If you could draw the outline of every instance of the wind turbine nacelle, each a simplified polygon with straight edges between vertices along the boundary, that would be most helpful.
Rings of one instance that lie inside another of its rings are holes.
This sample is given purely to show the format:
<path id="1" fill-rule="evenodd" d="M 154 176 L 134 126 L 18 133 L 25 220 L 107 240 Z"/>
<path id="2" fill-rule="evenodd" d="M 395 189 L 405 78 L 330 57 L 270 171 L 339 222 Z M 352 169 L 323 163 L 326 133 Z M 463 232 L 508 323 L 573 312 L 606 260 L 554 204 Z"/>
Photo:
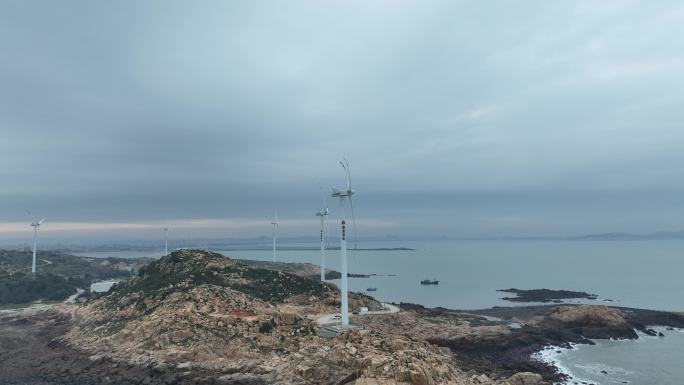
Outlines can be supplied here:
<path id="1" fill-rule="evenodd" d="M 333 188 L 333 191 L 331 195 L 333 197 L 344 197 L 351 196 L 354 194 L 354 190 L 353 189 L 343 190 L 338 190 Z"/>

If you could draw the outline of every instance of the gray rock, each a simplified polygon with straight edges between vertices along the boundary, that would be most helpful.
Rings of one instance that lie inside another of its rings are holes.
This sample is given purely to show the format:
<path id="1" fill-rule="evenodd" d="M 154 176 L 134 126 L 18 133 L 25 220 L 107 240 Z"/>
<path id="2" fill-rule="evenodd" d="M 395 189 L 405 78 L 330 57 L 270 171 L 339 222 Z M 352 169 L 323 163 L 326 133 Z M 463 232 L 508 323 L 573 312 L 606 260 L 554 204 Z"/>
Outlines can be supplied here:
<path id="1" fill-rule="evenodd" d="M 221 376 L 216 379 L 216 383 L 223 385 L 264 385 L 268 383 L 266 376 L 256 374 L 252 373 L 235 373 Z"/>
<path id="2" fill-rule="evenodd" d="M 542 376 L 538 374 L 529 372 L 521 372 L 513 375 L 506 381 L 511 385 L 543 385 L 548 384 L 542 380 Z"/>

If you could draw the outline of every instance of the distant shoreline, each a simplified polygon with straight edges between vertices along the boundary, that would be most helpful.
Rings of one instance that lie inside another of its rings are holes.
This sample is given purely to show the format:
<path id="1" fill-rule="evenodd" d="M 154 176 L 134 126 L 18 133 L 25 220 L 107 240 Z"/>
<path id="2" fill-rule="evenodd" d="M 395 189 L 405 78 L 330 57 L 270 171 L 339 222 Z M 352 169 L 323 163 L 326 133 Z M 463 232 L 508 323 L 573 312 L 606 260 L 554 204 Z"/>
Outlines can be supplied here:
<path id="1" fill-rule="evenodd" d="M 546 242 L 550 241 L 565 242 L 613 242 L 666 241 L 684 241 L 684 231 L 680 232 L 656 232 L 647 234 L 613 233 L 591 234 L 576 236 L 539 236 L 517 237 L 497 236 L 413 239 L 397 240 L 358 240 L 364 244 L 379 242 L 405 243 L 426 242 L 520 242 L 533 241 Z M 68 253 L 140 252 L 157 253 L 163 252 L 163 243 L 147 242 L 143 243 L 133 242 L 129 244 L 125 243 L 86 245 L 63 243 L 52 243 L 48 241 L 43 244 L 42 250 L 51 252 Z M 221 243 L 209 242 L 205 243 L 189 241 L 185 239 L 170 239 L 169 243 L 176 249 L 185 248 L 199 249 L 211 251 L 238 251 L 242 250 L 255 251 L 267 251 L 272 249 L 270 242 L 261 241 L 247 242 Z M 281 250 L 304 251 L 312 251 L 321 249 L 317 240 L 311 240 L 293 241 L 283 240 L 277 248 Z M 419 249 L 408 247 L 364 247 L 355 250 L 362 251 L 413 251 Z M 29 243 L 7 243 L 0 245 L 0 249 L 20 251 L 30 250 Z M 305 243 L 313 246 L 285 246 L 294 243 Z M 325 250 L 339 250 L 339 246 L 328 246 Z M 329 244 L 337 244 L 336 241 Z"/>
<path id="2" fill-rule="evenodd" d="M 414 251 L 417 249 L 405 247 L 396 247 L 394 248 L 347 248 L 348 251 Z M 261 247 L 256 247 L 254 248 L 224 248 L 214 249 L 210 248 L 210 250 L 221 251 L 269 251 L 273 248 Z M 283 251 L 317 251 L 321 248 L 314 247 L 278 247 L 278 250 Z M 328 250 L 335 251 L 340 250 L 340 247 L 328 247 L 324 250 Z"/>
<path id="3" fill-rule="evenodd" d="M 157 249 L 137 248 L 125 248 L 119 249 L 107 248 L 99 249 L 95 248 L 86 250 L 74 249 L 59 249 L 59 252 L 66 253 L 76 253 L 80 254 L 95 253 L 109 253 L 132 252 L 161 252 Z M 256 247 L 210 247 L 206 248 L 202 247 L 192 247 L 174 248 L 174 250 L 186 249 L 194 249 L 205 250 L 214 252 L 237 251 L 271 251 L 273 247 L 260 246 Z M 395 251 L 416 251 L 416 248 L 402 247 L 390 247 L 368 248 L 353 248 L 347 248 L 348 251 L 386 251 L 390 252 Z M 280 251 L 319 251 L 321 247 L 294 247 L 280 246 L 276 248 Z M 340 246 L 326 247 L 325 251 L 340 251 Z"/>

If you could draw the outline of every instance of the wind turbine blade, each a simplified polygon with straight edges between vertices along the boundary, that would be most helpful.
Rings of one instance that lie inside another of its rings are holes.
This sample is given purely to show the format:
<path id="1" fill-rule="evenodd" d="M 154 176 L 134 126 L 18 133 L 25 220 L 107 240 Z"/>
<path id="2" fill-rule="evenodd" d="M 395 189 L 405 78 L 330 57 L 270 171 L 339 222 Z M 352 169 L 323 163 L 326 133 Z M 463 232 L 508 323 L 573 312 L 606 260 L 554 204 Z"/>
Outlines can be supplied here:
<path id="1" fill-rule="evenodd" d="M 38 225 L 40 225 L 48 218 L 44 217 L 38 221 Z"/>
<path id="2" fill-rule="evenodd" d="M 322 187 L 322 186 L 319 185 L 319 188 L 321 191 L 323 203 L 323 211 L 325 211 L 327 209 L 326 194 Z"/>
<path id="3" fill-rule="evenodd" d="M 352 196 L 350 194 L 349 198 L 350 208 L 352 219 L 352 227 L 354 235 L 354 258 L 356 258 L 358 246 L 357 239 L 357 232 L 356 228 L 355 215 Z"/>
<path id="4" fill-rule="evenodd" d="M 349 180 L 348 175 L 349 175 L 347 167 L 347 164 L 345 162 L 341 161 L 340 162 L 341 166 L 342 166 L 345 173 L 345 177 L 346 175 L 348 180 Z"/>
<path id="5" fill-rule="evenodd" d="M 347 189 L 348 191 L 351 190 L 351 180 L 350 169 L 349 164 L 346 158 L 343 158 L 343 162 L 340 162 L 343 166 L 347 179 Z"/>

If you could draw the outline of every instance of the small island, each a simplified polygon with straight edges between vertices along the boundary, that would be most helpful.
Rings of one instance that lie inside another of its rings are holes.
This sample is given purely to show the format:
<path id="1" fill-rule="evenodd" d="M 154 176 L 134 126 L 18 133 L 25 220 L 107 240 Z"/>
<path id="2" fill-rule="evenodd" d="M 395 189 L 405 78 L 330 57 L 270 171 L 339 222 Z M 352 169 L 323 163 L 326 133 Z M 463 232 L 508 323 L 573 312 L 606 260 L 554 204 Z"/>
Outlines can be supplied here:
<path id="1" fill-rule="evenodd" d="M 598 296 L 597 295 L 579 291 L 562 290 L 540 289 L 535 289 L 527 290 L 512 288 L 507 289 L 501 289 L 496 291 L 515 294 L 515 297 L 503 297 L 502 300 L 513 302 L 539 302 L 546 303 L 550 302 L 559 303 L 567 299 L 580 299 L 597 300 Z"/>

